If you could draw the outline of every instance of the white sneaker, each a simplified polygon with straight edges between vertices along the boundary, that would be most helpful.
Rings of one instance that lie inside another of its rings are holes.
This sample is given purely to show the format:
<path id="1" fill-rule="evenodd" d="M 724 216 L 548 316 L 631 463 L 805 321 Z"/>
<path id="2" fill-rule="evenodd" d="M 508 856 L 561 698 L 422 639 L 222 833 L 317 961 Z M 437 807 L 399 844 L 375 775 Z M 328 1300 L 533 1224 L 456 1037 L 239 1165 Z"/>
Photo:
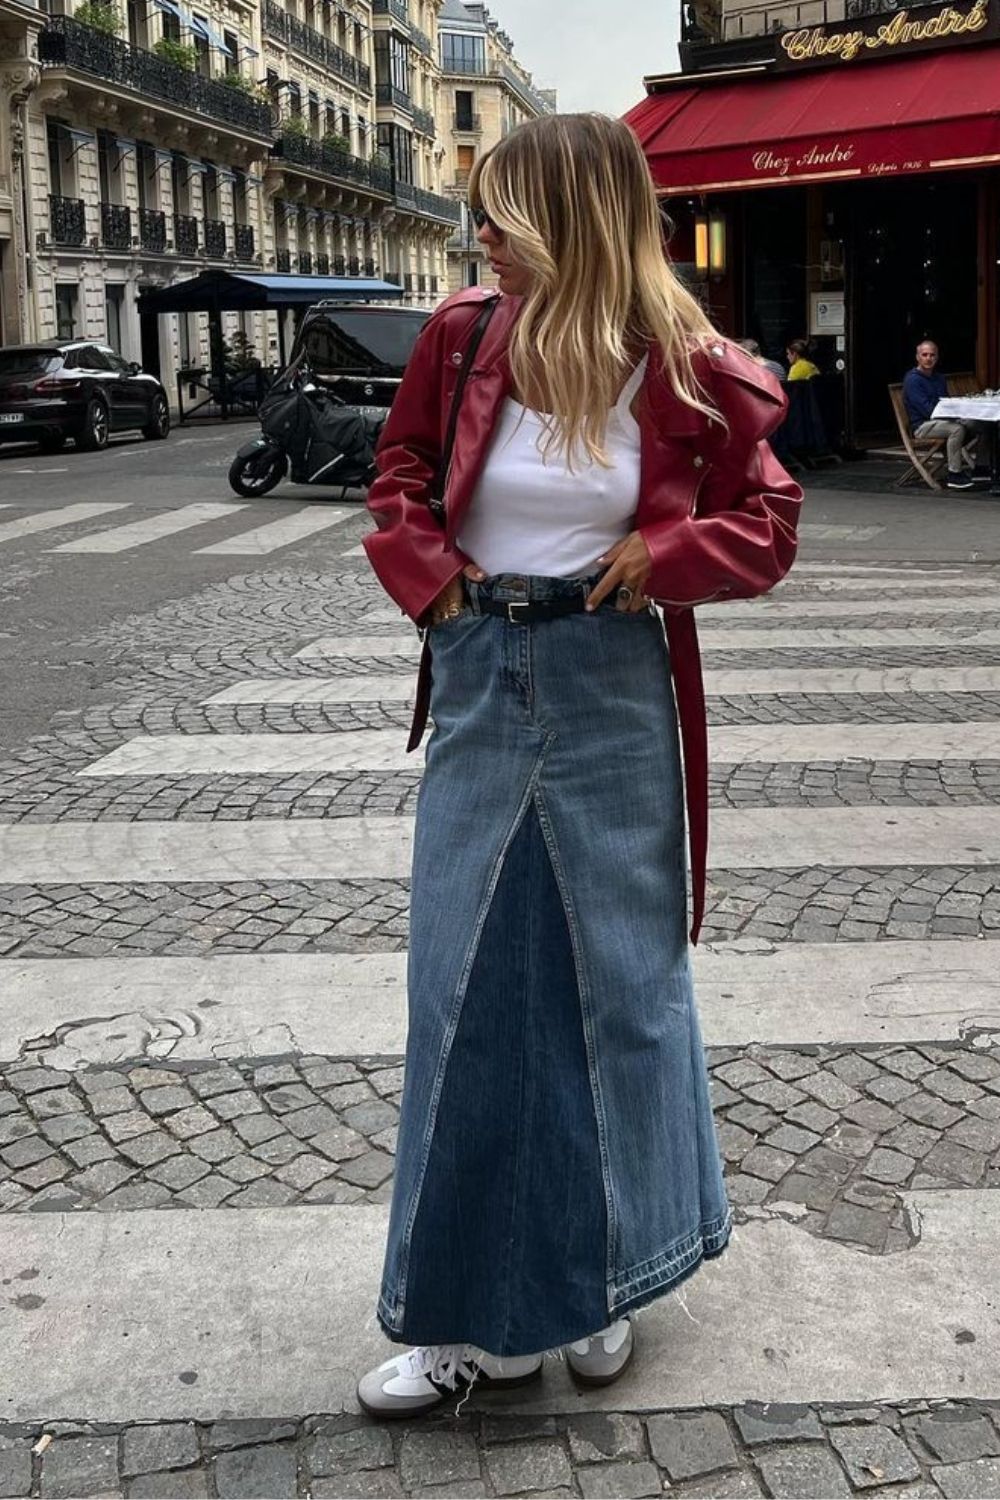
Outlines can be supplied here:
<path id="1" fill-rule="evenodd" d="M 618 1320 L 608 1328 L 586 1339 L 564 1346 L 564 1353 L 573 1378 L 582 1385 L 594 1387 L 607 1385 L 618 1379 L 632 1360 L 635 1350 L 633 1327 L 628 1317 Z"/>
<path id="2" fill-rule="evenodd" d="M 469 1345 L 420 1346 L 392 1357 L 362 1377 L 357 1388 L 358 1401 L 367 1414 L 380 1419 L 415 1416 L 434 1409 L 456 1391 L 472 1385 L 488 1390 L 511 1388 L 528 1383 L 541 1375 L 543 1359 L 541 1354 L 512 1358 L 497 1358 Z"/>

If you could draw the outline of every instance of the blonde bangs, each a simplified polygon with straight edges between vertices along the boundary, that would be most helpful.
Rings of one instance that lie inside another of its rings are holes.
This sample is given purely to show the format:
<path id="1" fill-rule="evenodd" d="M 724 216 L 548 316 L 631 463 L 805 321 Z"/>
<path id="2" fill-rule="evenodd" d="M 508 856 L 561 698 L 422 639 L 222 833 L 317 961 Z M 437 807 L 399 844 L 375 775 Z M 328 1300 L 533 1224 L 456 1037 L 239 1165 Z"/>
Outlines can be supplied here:
<path id="1" fill-rule="evenodd" d="M 638 142 L 626 124 L 597 114 L 550 116 L 521 125 L 473 167 L 469 185 L 470 204 L 485 211 L 505 237 L 507 254 L 531 273 L 531 289 L 512 338 L 510 360 L 517 395 L 527 406 L 550 415 L 542 452 L 562 455 L 572 468 L 582 455 L 606 465 L 607 420 L 638 350 L 652 342 L 661 348 L 665 375 L 678 398 L 687 405 L 716 417 L 693 373 L 692 350 L 715 331 L 697 302 L 678 280 L 665 255 L 655 189 Z"/>

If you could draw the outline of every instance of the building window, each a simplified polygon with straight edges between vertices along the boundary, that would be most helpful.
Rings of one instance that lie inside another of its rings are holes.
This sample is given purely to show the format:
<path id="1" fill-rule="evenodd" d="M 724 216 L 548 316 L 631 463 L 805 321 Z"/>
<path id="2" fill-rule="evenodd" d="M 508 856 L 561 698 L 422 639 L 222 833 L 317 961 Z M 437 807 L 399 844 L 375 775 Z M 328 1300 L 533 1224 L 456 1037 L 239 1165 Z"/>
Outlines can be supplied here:
<path id="1" fill-rule="evenodd" d="M 485 49 L 485 39 L 481 37 L 441 32 L 441 65 L 444 72 L 451 72 L 484 74 L 486 70 Z"/>
<path id="2" fill-rule="evenodd" d="M 106 341 L 119 355 L 123 354 L 124 314 L 124 295 L 125 289 L 123 285 L 107 285 L 105 289 Z"/>
<path id="3" fill-rule="evenodd" d="M 455 129 L 469 131 L 474 128 L 474 103 L 475 97 L 472 91 L 466 90 L 455 90 Z"/>
<path id="4" fill-rule="evenodd" d="M 459 145 L 457 148 L 456 185 L 463 186 L 467 185 L 475 160 L 475 147 L 470 145 Z"/>
<path id="5" fill-rule="evenodd" d="M 226 74 L 234 74 L 239 72 L 239 37 L 231 31 L 223 31 L 223 40 L 227 50 L 224 54 L 224 66 Z"/>
<path id="6" fill-rule="evenodd" d="M 154 147 L 148 142 L 138 141 L 136 148 L 137 197 L 140 210 L 155 208 L 159 202 L 157 161 Z"/>
<path id="7" fill-rule="evenodd" d="M 77 336 L 78 289 L 75 283 L 55 285 L 55 308 L 57 336 L 60 340 L 70 340 Z"/>
<path id="8" fill-rule="evenodd" d="M 191 40 L 197 55 L 197 72 L 207 78 L 211 77 L 211 67 L 210 44 L 207 32 L 207 19 L 201 16 L 192 15 L 193 24 Z"/>
<path id="9" fill-rule="evenodd" d="M 390 157 L 395 178 L 399 181 L 412 184 L 414 180 L 413 173 L 413 138 L 410 132 L 394 125 L 386 124 L 378 124 L 378 149 Z"/>

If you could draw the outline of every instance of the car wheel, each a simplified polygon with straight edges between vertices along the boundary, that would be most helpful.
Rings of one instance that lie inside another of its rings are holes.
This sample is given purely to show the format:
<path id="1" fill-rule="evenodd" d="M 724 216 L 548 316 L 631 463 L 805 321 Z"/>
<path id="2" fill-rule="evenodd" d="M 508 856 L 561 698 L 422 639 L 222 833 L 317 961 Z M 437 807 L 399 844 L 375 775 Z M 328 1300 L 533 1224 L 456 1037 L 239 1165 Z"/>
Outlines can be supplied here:
<path id="1" fill-rule="evenodd" d="M 110 421 L 108 408 L 104 401 L 98 397 L 92 397 L 88 402 L 83 425 L 76 435 L 75 440 L 77 448 L 86 451 L 94 451 L 102 449 L 107 445 L 110 432 Z"/>
<path id="2" fill-rule="evenodd" d="M 161 393 L 154 397 L 150 410 L 150 418 L 146 425 L 141 429 L 143 437 L 148 440 L 163 440 L 168 436 L 171 424 L 169 408 L 165 396 Z"/>
<path id="3" fill-rule="evenodd" d="M 46 435 L 39 439 L 38 445 L 41 452 L 46 453 L 55 453 L 60 451 L 64 448 L 66 441 L 66 434 L 58 432 L 46 434 Z"/>

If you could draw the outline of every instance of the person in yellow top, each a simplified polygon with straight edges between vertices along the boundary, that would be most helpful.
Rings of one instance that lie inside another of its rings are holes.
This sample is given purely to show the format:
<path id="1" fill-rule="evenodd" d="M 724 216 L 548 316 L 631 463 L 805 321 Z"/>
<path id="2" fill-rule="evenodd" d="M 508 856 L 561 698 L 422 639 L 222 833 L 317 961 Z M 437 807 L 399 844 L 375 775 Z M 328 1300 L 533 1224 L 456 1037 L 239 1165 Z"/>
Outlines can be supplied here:
<path id="1" fill-rule="evenodd" d="M 820 374 L 818 367 L 805 357 L 809 346 L 805 340 L 793 340 L 787 347 L 786 351 L 789 367 L 787 378 L 789 381 L 808 380 Z"/>

